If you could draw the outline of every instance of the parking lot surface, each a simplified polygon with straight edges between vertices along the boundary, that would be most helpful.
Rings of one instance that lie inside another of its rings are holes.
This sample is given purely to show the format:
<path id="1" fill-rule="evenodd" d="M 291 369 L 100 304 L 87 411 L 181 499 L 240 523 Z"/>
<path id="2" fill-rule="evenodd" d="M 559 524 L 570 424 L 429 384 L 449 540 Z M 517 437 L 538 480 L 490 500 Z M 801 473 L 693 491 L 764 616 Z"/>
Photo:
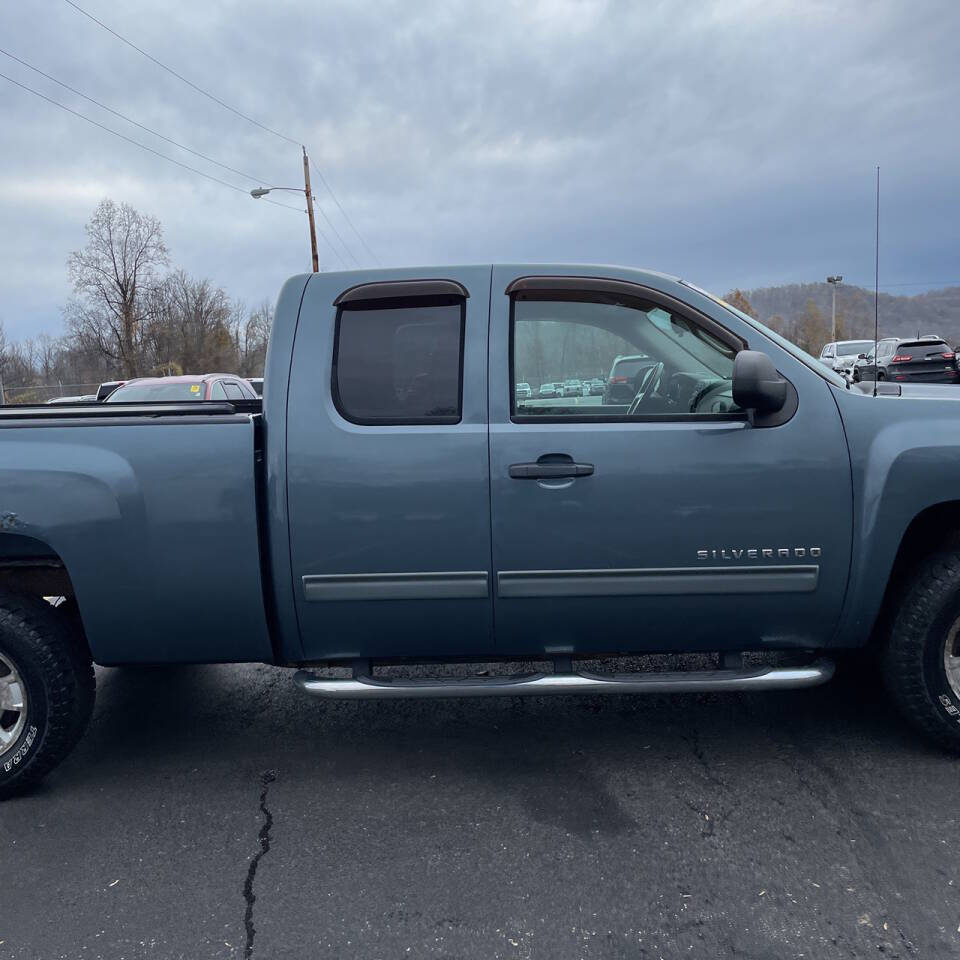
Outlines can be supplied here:
<path id="1" fill-rule="evenodd" d="M 879 696 L 840 681 L 813 691 L 769 694 L 323 704 L 295 690 L 288 671 L 261 666 L 99 670 L 99 703 L 89 732 L 69 760 L 32 794 L 0 805 L 0 957 L 21 958 L 412 958 L 713 958 L 960 957 L 960 762 L 928 746 L 901 725 Z"/>

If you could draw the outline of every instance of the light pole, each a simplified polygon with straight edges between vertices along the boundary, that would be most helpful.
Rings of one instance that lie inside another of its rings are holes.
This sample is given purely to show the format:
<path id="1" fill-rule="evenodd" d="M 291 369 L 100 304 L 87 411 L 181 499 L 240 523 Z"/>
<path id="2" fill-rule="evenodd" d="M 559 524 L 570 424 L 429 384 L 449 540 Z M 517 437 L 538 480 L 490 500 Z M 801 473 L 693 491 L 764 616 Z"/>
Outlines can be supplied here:
<path id="1" fill-rule="evenodd" d="M 837 337 L 836 324 L 836 292 L 837 286 L 841 283 L 843 279 L 842 275 L 833 275 L 826 278 L 826 282 L 831 285 L 832 291 L 832 341 L 836 341 Z"/>
<path id="2" fill-rule="evenodd" d="M 315 222 L 309 172 L 309 161 L 304 147 L 302 147 L 303 154 L 304 188 L 273 187 L 260 187 L 250 191 L 251 196 L 258 199 L 275 190 L 305 193 L 310 234 L 312 257 L 312 270 L 317 273 L 319 269 Z"/>

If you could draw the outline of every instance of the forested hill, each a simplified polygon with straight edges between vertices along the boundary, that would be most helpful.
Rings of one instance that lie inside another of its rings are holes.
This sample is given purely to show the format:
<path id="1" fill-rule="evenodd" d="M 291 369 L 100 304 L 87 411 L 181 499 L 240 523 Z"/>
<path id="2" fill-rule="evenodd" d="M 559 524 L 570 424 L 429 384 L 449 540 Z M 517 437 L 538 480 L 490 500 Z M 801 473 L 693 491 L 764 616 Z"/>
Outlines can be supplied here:
<path id="1" fill-rule="evenodd" d="M 827 283 L 809 283 L 762 288 L 743 292 L 757 318 L 775 328 L 812 352 L 818 351 L 822 343 L 830 339 L 831 291 Z M 939 334 L 955 345 L 960 343 L 960 287 L 954 286 L 913 296 L 881 293 L 879 297 L 879 320 L 880 336 L 915 336 L 919 334 Z M 838 336 L 848 338 L 872 337 L 874 324 L 874 291 L 854 286 L 841 285 L 837 292 Z"/>

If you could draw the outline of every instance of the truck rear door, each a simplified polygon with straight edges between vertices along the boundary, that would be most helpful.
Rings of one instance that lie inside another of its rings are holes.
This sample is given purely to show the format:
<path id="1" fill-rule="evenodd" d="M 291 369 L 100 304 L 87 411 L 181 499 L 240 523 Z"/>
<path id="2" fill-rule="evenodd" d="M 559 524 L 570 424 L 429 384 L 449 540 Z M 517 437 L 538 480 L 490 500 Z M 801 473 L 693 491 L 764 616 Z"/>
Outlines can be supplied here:
<path id="1" fill-rule="evenodd" d="M 489 650 L 492 642 L 486 364 L 490 268 L 464 267 L 426 274 L 407 270 L 364 274 L 314 274 L 306 287 L 296 331 L 287 408 L 287 470 L 290 547 L 294 593 L 305 659 L 469 656 Z"/>

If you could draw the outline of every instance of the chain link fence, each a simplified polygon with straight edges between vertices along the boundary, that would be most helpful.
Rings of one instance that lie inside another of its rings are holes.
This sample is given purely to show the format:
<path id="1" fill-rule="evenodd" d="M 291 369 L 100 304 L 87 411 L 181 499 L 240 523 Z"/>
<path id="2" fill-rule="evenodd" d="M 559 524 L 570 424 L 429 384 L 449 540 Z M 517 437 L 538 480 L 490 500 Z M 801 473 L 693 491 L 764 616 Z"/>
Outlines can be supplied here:
<path id="1" fill-rule="evenodd" d="M 100 383 L 67 384 L 62 383 L 12 387 L 4 385 L 0 401 L 3 405 L 32 404 L 43 404 L 58 398 L 95 397 Z"/>

